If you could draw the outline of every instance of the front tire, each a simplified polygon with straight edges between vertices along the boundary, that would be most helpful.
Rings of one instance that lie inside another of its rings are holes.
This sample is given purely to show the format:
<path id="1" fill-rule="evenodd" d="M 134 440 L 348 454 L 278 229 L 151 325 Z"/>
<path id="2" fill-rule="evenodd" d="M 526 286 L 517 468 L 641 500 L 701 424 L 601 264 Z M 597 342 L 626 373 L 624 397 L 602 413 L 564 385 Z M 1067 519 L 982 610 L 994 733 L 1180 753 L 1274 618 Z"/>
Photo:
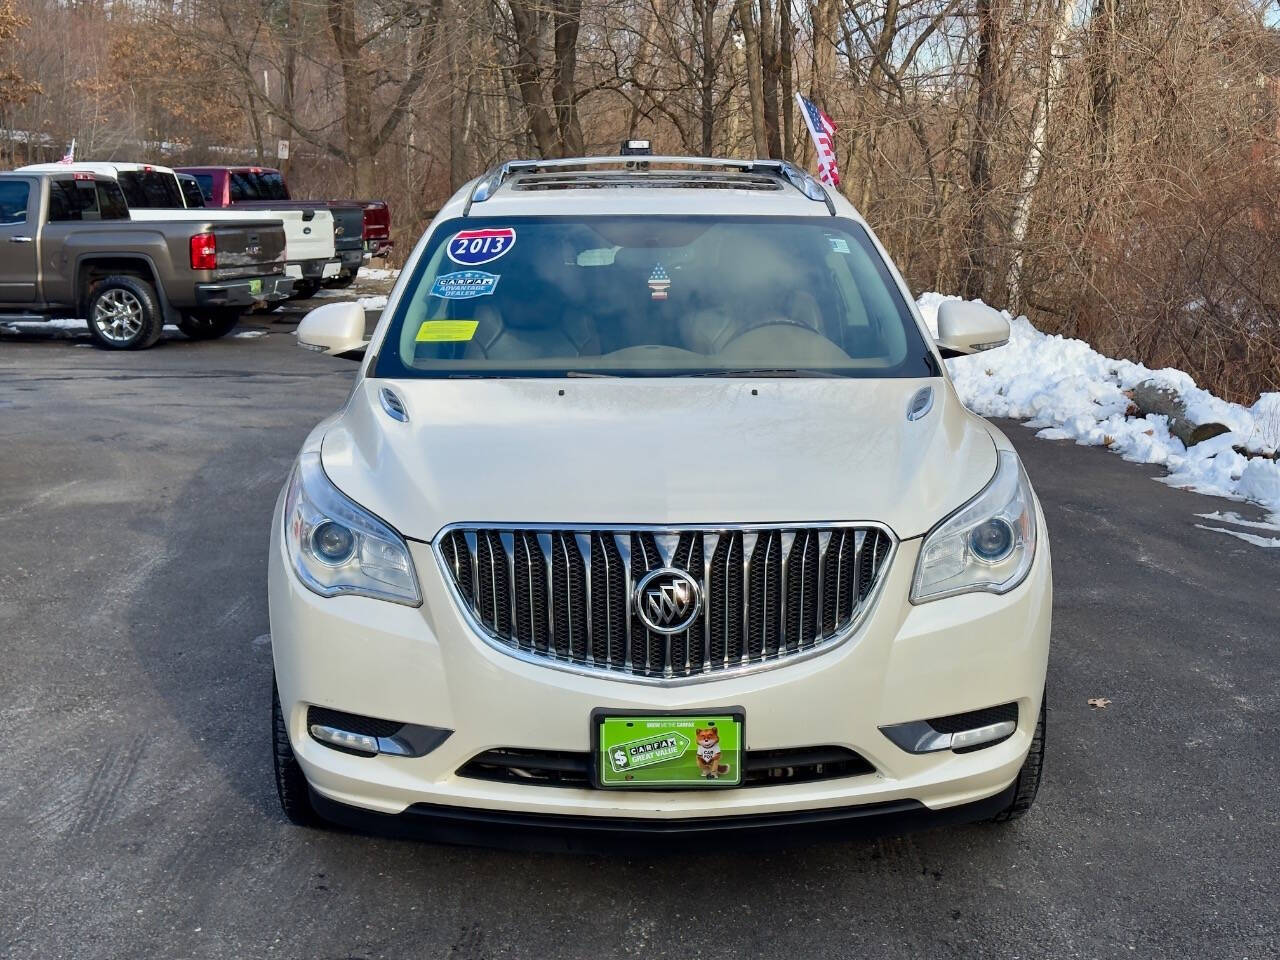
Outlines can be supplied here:
<path id="1" fill-rule="evenodd" d="M 192 340 L 208 340 L 220 338 L 231 332 L 239 322 L 241 315 L 240 308 L 215 308 L 202 311 L 184 314 L 178 324 L 179 329 Z"/>
<path id="2" fill-rule="evenodd" d="M 1035 800 L 1042 778 L 1045 750 L 1045 734 L 1047 711 L 1047 694 L 1042 699 L 1039 717 L 1033 736 L 1031 747 L 1016 780 L 1014 797 L 1009 806 L 992 818 L 993 823 L 1005 823 L 1021 818 L 1030 810 Z"/>
<path id="3" fill-rule="evenodd" d="M 280 806 L 286 818 L 292 823 L 299 826 L 315 826 L 319 820 L 310 801 L 309 789 L 305 776 L 293 752 L 279 699 L 277 687 L 273 676 L 272 695 L 272 725 L 274 772 Z"/>
<path id="4" fill-rule="evenodd" d="M 133 350 L 149 348 L 157 342 L 163 330 L 163 314 L 154 287 L 141 277 L 129 275 L 110 275 L 95 284 L 87 304 L 88 332 L 99 347 L 115 350 Z"/>

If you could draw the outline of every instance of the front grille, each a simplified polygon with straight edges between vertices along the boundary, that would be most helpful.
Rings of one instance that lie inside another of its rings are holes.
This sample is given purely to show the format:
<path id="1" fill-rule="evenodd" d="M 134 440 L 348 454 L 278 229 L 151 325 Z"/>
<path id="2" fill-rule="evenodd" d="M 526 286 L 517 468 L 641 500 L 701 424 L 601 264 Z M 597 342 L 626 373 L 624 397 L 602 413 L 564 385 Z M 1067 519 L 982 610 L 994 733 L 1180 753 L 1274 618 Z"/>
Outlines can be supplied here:
<path id="1" fill-rule="evenodd" d="M 531 785 L 587 788 L 592 787 L 590 769 L 591 753 L 583 752 L 504 748 L 489 750 L 474 757 L 456 772 L 466 778 Z M 857 752 L 843 747 L 826 746 L 755 751 L 746 752 L 742 785 L 747 787 L 809 782 L 862 775 L 875 772 L 874 766 Z"/>
<path id="2" fill-rule="evenodd" d="M 643 681 L 694 679 L 810 653 L 844 637 L 865 612 L 887 567 L 894 543 L 887 532 L 867 525 L 783 528 L 630 530 L 470 527 L 451 528 L 437 539 L 437 555 L 476 626 L 501 649 L 561 666 L 608 672 Z M 635 587 L 648 572 L 662 568 L 687 572 L 701 591 L 701 608 L 695 620 L 677 634 L 651 631 L 639 616 Z"/>

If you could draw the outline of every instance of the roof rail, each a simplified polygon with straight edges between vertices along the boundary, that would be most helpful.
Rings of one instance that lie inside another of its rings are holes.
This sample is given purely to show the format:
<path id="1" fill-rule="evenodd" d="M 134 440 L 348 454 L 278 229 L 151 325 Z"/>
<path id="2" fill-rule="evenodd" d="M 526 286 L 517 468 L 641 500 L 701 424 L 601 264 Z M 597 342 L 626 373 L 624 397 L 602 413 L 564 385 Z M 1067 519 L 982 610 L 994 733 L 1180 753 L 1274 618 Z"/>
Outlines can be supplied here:
<path id="1" fill-rule="evenodd" d="M 806 172 L 787 161 L 772 159 L 744 159 L 674 156 L 645 156 L 642 161 L 645 165 L 660 164 L 696 168 L 725 169 L 747 172 L 769 173 L 788 182 L 811 200 L 824 203 L 832 216 L 836 215 L 835 207 L 825 187 Z M 517 173 L 531 173 L 550 170 L 591 166 L 634 167 L 637 163 L 636 156 L 594 156 L 508 161 L 493 168 L 476 180 L 466 200 L 462 216 L 468 216 L 473 203 L 483 202 L 491 198 L 505 181 Z"/>

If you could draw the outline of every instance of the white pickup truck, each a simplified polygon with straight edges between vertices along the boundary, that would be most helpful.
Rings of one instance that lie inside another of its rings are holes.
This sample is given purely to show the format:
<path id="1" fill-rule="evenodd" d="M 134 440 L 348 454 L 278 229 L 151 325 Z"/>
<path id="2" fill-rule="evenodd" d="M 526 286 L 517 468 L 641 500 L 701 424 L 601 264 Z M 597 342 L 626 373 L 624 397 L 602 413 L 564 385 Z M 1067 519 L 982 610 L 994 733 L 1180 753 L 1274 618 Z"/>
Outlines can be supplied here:
<path id="1" fill-rule="evenodd" d="M 286 275 L 295 279 L 293 298 L 304 298 L 313 295 L 324 280 L 337 277 L 341 269 L 341 259 L 336 255 L 333 216 L 329 209 L 319 206 L 314 209 L 295 209 L 240 211 L 201 209 L 198 214 L 201 218 L 225 222 L 276 220 L 282 221 L 286 238 Z M 129 205 L 131 220 L 166 223 L 191 218 L 174 169 L 159 165 L 118 162 L 79 162 L 70 164 L 38 164 L 20 168 L 25 172 L 80 172 L 116 179 Z"/>

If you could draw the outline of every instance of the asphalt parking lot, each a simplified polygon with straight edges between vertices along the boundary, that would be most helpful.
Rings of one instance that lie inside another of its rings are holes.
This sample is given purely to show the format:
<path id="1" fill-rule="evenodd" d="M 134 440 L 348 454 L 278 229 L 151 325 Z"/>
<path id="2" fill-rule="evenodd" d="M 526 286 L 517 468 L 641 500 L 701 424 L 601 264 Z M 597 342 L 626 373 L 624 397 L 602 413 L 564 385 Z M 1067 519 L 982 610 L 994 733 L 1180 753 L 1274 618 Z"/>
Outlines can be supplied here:
<path id="1" fill-rule="evenodd" d="M 1280 776 L 1280 554 L 1194 527 L 1197 513 L 1243 508 L 1153 483 L 1155 471 L 1098 450 L 1036 440 L 1028 430 L 1008 424 L 1044 504 L 1053 544 L 1056 586 L 1046 782 L 1031 816 L 1007 828 L 977 826 L 767 854 L 739 854 L 728 842 L 661 859 L 540 855 L 447 847 L 291 827 L 279 814 L 271 774 L 268 719 L 271 667 L 265 592 L 266 532 L 275 497 L 304 434 L 345 398 L 356 365 L 296 350 L 287 317 L 250 321 L 251 336 L 197 344 L 173 336 L 146 353 L 103 353 L 73 336 L 0 335 L 0 869 L 0 955 L 17 958 L 261 957 L 340 958 L 824 957 L 1272 957 L 1280 954 Z"/>

